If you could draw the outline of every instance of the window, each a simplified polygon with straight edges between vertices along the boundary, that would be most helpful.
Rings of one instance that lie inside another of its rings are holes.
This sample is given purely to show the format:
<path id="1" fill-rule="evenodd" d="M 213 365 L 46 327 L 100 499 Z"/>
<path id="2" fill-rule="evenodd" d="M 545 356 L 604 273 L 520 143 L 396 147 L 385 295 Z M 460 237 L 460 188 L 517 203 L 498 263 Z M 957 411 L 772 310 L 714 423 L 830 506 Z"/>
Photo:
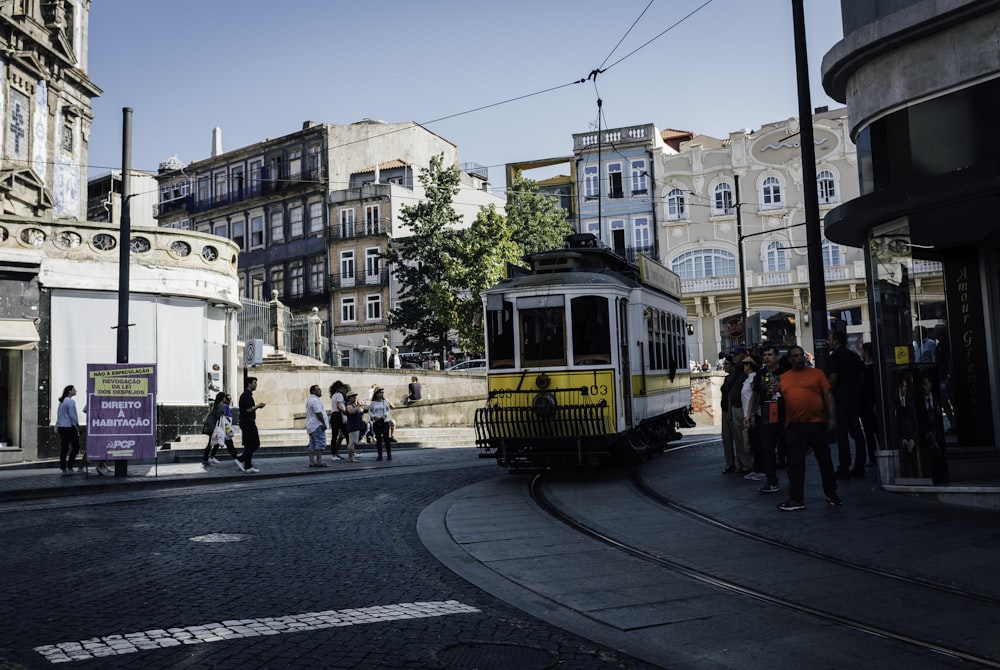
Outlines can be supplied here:
<path id="1" fill-rule="evenodd" d="M 712 215 L 725 215 L 732 214 L 733 206 L 733 188 L 729 183 L 723 182 L 715 186 L 714 193 L 713 210 Z"/>
<path id="2" fill-rule="evenodd" d="M 289 209 L 290 226 L 289 235 L 293 238 L 303 236 L 303 206 L 294 206 Z"/>
<path id="3" fill-rule="evenodd" d="M 598 239 L 601 239 L 601 229 L 599 221 L 594 220 L 585 222 L 583 228 L 583 232 L 591 233 L 595 235 Z"/>
<path id="4" fill-rule="evenodd" d="M 488 299 L 486 315 L 487 337 L 487 351 L 489 359 L 489 368 L 514 368 L 515 333 L 513 326 L 513 305 L 510 301 L 494 302 Z"/>
<path id="5" fill-rule="evenodd" d="M 824 267 L 831 267 L 843 265 L 841 250 L 840 245 L 831 242 L 827 239 L 824 239 L 822 243 L 822 255 Z"/>
<path id="6" fill-rule="evenodd" d="M 346 323 L 353 323 L 357 321 L 356 310 L 356 301 L 354 297 L 345 297 L 341 299 L 341 322 Z"/>
<path id="7" fill-rule="evenodd" d="M 210 201 L 211 186 L 209 178 L 207 176 L 203 176 L 198 179 L 198 201 L 201 203 L 206 203 Z"/>
<path id="8" fill-rule="evenodd" d="M 223 202 L 228 194 L 227 175 L 225 171 L 215 173 L 215 188 L 214 190 L 215 202 Z"/>
<path id="9" fill-rule="evenodd" d="M 297 181 L 301 179 L 302 164 L 301 155 L 301 150 L 296 149 L 289 152 L 288 165 L 289 179 L 293 181 Z"/>
<path id="10" fill-rule="evenodd" d="M 309 203 L 309 233 L 321 232 L 323 229 L 323 204 L 320 202 Z"/>
<path id="11" fill-rule="evenodd" d="M 648 251 L 652 247 L 649 221 L 648 217 L 636 217 L 633 221 L 634 245 L 635 249 L 639 251 Z"/>
<path id="12" fill-rule="evenodd" d="M 325 286 L 324 278 L 325 274 L 325 258 L 321 257 L 312 258 L 309 265 L 309 291 L 314 294 L 323 293 Z"/>
<path id="13" fill-rule="evenodd" d="M 566 366 L 565 311 L 562 295 L 558 296 L 545 296 L 538 298 L 519 298 L 517 302 L 521 328 L 521 365 L 526 366 Z M 521 306 L 536 304 L 539 300 L 546 301 L 545 306 L 525 308 Z"/>
<path id="14" fill-rule="evenodd" d="M 381 264 L 380 251 L 378 247 L 374 247 L 365 249 L 366 283 L 378 283 L 380 276 L 380 266 Z"/>
<path id="15" fill-rule="evenodd" d="M 242 166 L 232 167 L 231 176 L 231 191 L 236 197 L 241 198 L 245 196 L 244 170 Z"/>
<path id="16" fill-rule="evenodd" d="M 234 221 L 232 224 L 232 240 L 242 252 L 245 249 L 245 222 L 241 221 Z"/>
<path id="17" fill-rule="evenodd" d="M 62 133 L 62 139 L 61 148 L 65 151 L 71 153 L 73 152 L 74 144 L 74 135 L 72 123 L 63 124 Z"/>
<path id="18" fill-rule="evenodd" d="M 704 249 L 683 253 L 671 262 L 671 269 L 683 279 L 702 278 L 737 275 L 737 260 L 733 253 L 719 249 Z"/>
<path id="19" fill-rule="evenodd" d="M 320 180 L 322 176 L 320 172 L 320 154 L 321 148 L 319 144 L 309 145 L 307 149 L 305 166 L 307 171 L 305 177 L 312 181 L 316 181 Z"/>
<path id="20" fill-rule="evenodd" d="M 282 180 L 284 177 L 282 170 L 282 160 L 280 156 L 270 157 L 267 178 L 273 185 L 276 185 L 278 181 Z"/>
<path id="21" fill-rule="evenodd" d="M 571 315 L 573 327 L 573 365 L 611 364 L 611 346 L 608 298 L 597 296 L 585 296 L 571 299 Z"/>
<path id="22" fill-rule="evenodd" d="M 253 216 L 250 220 L 250 248 L 257 248 L 263 246 L 264 241 L 263 222 L 263 216 Z"/>
<path id="23" fill-rule="evenodd" d="M 250 275 L 250 287 L 251 291 L 249 297 L 256 300 L 265 300 L 264 289 L 265 280 L 263 272 L 255 272 Z"/>
<path id="24" fill-rule="evenodd" d="M 270 232 L 271 242 L 282 242 L 284 239 L 284 227 L 283 210 L 275 210 L 271 212 L 271 225 Z"/>
<path id="25" fill-rule="evenodd" d="M 213 224 L 212 231 L 213 234 L 220 237 L 228 237 L 228 226 L 226 222 L 217 222 Z"/>
<path id="26" fill-rule="evenodd" d="M 260 185 L 262 180 L 263 164 L 261 160 L 255 160 L 250 163 L 250 187 L 252 195 L 257 195 L 260 189 Z"/>
<path id="27" fill-rule="evenodd" d="M 341 238 L 350 238 L 355 236 L 355 212 L 353 208 L 351 209 L 343 209 L 339 211 L 340 231 Z"/>
<path id="28" fill-rule="evenodd" d="M 344 250 L 340 252 L 340 264 L 341 286 L 353 286 L 354 284 L 356 271 L 355 254 L 354 250 Z"/>
<path id="29" fill-rule="evenodd" d="M 270 284 L 269 288 L 271 292 L 277 291 L 278 297 L 283 297 L 285 293 L 284 280 L 284 268 L 273 268 L 270 272 Z M 270 299 L 270 296 L 266 296 L 266 299 Z"/>
<path id="30" fill-rule="evenodd" d="M 595 166 L 587 166 L 584 170 L 584 194 L 586 199 L 595 199 L 599 197 L 598 178 L 598 168 Z"/>
<path id="31" fill-rule="evenodd" d="M 379 227 L 380 219 L 380 206 L 376 204 L 374 205 L 367 205 L 365 208 L 365 231 L 366 235 L 373 235 L 381 232 Z"/>
<path id="32" fill-rule="evenodd" d="M 382 318 L 382 297 L 378 294 L 366 296 L 366 321 L 380 321 Z"/>
<path id="33" fill-rule="evenodd" d="M 783 207 L 780 181 L 777 177 L 772 176 L 765 178 L 762 184 L 761 199 L 761 209 L 779 209 Z"/>
<path id="34" fill-rule="evenodd" d="M 682 189 L 674 188 L 668 193 L 667 202 L 667 219 L 671 221 L 684 220 L 688 218 L 687 211 L 685 193 Z"/>
<path id="35" fill-rule="evenodd" d="M 817 184 L 819 200 L 820 203 L 832 203 L 837 201 L 835 178 L 832 172 L 828 170 L 823 170 L 817 174 Z"/>
<path id="36" fill-rule="evenodd" d="M 643 195 L 647 193 L 647 180 L 648 174 L 645 160 L 636 160 L 631 162 L 631 189 L 632 195 Z"/>
<path id="37" fill-rule="evenodd" d="M 620 162 L 608 163 L 609 198 L 616 199 L 624 198 L 623 186 L 622 165 Z"/>
<path id="38" fill-rule="evenodd" d="M 788 256 L 784 245 L 780 242 L 771 242 L 766 249 L 766 272 L 788 272 Z"/>
<path id="39" fill-rule="evenodd" d="M 304 268 L 303 261 L 299 260 L 291 263 L 289 267 L 290 281 L 289 291 L 291 296 L 297 297 L 303 295 L 304 289 Z"/>

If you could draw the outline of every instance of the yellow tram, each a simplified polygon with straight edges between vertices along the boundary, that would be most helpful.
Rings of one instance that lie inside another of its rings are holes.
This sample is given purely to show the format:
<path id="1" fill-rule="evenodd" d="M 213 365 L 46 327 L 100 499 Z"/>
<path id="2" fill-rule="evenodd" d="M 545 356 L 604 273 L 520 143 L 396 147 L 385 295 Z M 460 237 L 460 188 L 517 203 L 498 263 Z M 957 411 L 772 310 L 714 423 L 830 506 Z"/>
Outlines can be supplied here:
<path id="1" fill-rule="evenodd" d="M 642 254 L 634 264 L 603 246 L 592 233 L 569 235 L 566 247 L 525 257 L 531 268 L 512 268 L 510 276 L 484 293 L 488 384 L 488 403 L 476 413 L 477 444 L 482 458 L 495 458 L 499 464 L 512 470 L 614 464 L 643 460 L 679 437 L 677 426 L 692 427 L 690 381 L 686 343 L 686 310 L 680 302 L 680 279 L 671 271 Z"/>

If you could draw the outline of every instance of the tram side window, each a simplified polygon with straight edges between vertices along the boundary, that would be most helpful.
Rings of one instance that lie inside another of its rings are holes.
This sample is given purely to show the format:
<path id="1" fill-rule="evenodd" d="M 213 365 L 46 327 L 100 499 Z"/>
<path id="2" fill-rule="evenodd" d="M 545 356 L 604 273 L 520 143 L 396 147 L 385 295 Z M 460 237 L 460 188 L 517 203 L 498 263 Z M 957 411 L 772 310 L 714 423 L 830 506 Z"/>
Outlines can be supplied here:
<path id="1" fill-rule="evenodd" d="M 600 296 L 584 296 L 571 299 L 572 338 L 573 344 L 573 365 L 588 365 L 611 364 L 611 341 L 608 299 Z"/>
<path id="2" fill-rule="evenodd" d="M 562 306 L 550 307 L 519 309 L 521 328 L 521 367 L 534 366 L 566 366 L 565 310 Z"/>
<path id="3" fill-rule="evenodd" d="M 495 369 L 514 368 L 514 348 L 515 342 L 513 320 L 513 304 L 508 301 L 503 301 L 501 309 L 487 311 L 487 325 L 489 360 L 489 368 Z"/>

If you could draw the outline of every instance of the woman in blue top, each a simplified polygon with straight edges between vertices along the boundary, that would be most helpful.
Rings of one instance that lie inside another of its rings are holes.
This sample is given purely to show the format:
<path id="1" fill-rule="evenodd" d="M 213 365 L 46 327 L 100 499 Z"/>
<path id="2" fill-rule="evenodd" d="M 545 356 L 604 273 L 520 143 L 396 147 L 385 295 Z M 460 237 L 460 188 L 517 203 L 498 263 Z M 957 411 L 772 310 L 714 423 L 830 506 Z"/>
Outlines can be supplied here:
<path id="1" fill-rule="evenodd" d="M 56 424 L 61 443 L 60 458 L 60 469 L 63 475 L 75 475 L 74 463 L 80 449 L 79 424 L 76 404 L 73 398 L 76 394 L 75 386 L 69 385 L 64 390 L 58 401 L 57 420 Z M 70 456 L 67 462 L 67 452 Z"/>

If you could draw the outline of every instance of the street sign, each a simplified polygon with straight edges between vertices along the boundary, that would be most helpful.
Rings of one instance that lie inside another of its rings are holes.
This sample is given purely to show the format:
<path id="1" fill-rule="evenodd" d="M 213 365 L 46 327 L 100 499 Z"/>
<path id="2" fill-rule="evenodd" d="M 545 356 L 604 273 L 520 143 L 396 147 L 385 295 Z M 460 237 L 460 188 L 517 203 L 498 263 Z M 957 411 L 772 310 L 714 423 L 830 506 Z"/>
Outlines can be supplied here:
<path id="1" fill-rule="evenodd" d="M 251 367 L 261 365 L 263 361 L 263 355 L 264 343 L 263 339 L 255 339 L 246 341 L 244 348 L 244 367 Z"/>

